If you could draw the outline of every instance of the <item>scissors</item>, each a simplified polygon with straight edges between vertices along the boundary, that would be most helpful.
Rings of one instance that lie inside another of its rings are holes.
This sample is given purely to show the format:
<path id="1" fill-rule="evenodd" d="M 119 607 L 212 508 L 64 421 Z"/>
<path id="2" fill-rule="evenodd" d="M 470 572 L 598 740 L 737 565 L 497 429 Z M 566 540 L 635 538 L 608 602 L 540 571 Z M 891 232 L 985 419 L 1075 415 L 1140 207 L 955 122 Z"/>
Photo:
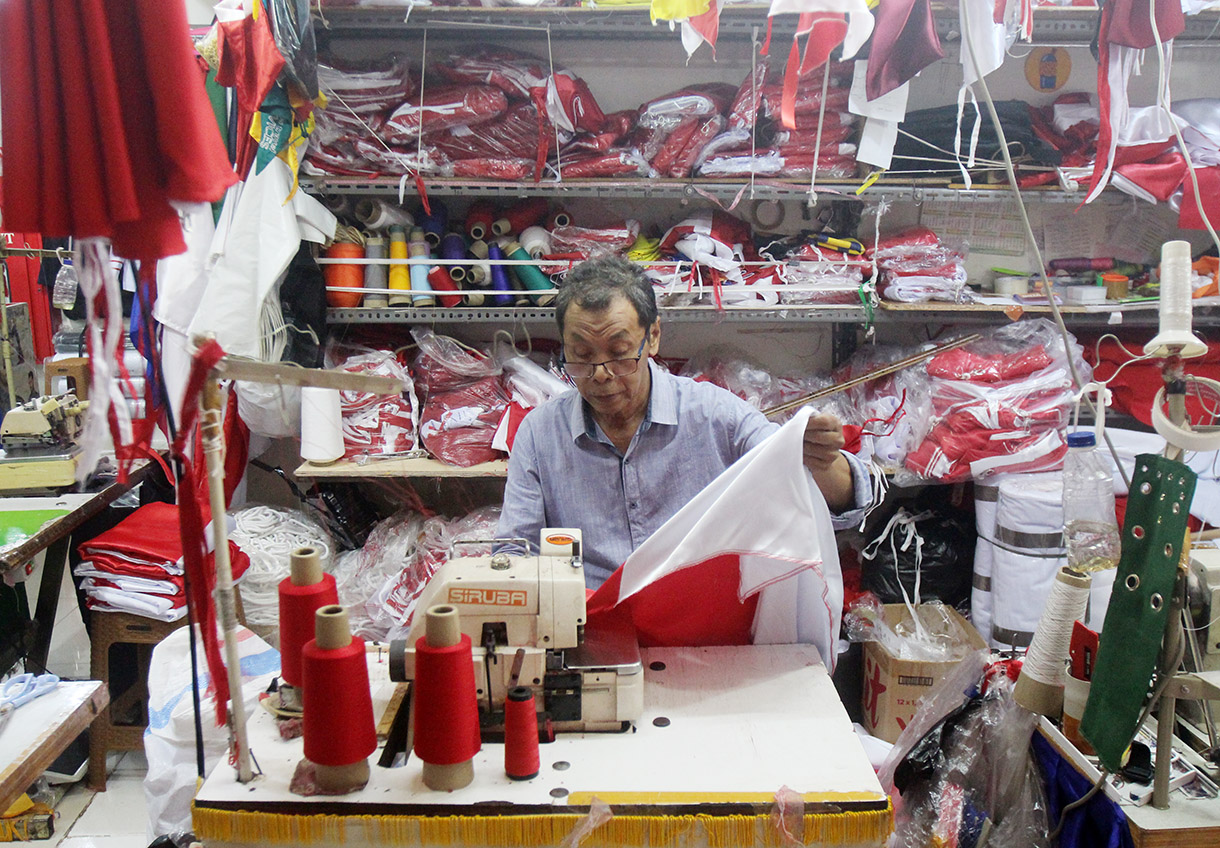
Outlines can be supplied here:
<path id="1" fill-rule="evenodd" d="M 38 675 L 24 673 L 8 679 L 0 688 L 0 733 L 4 729 L 16 709 L 34 699 L 53 690 L 61 681 L 56 675 L 49 673 Z"/>
<path id="2" fill-rule="evenodd" d="M 60 680 L 56 675 L 49 673 L 38 675 L 30 673 L 24 673 L 15 676 L 6 681 L 0 688 L 0 706 L 9 705 L 14 708 L 21 706 L 38 697 L 51 691 L 59 684 Z"/>

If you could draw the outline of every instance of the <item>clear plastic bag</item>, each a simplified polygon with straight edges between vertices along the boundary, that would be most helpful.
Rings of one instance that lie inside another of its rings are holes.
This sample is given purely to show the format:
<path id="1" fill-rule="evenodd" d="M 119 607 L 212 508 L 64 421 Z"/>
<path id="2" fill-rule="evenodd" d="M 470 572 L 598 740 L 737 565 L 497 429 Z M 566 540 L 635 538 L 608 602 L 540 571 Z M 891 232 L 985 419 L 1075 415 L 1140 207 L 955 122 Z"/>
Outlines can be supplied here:
<path id="1" fill-rule="evenodd" d="M 880 772 L 883 785 L 900 789 L 900 802 L 895 804 L 895 832 L 889 844 L 895 848 L 922 848 L 927 845 L 976 844 L 983 832 L 989 830 L 986 845 L 1004 848 L 1042 848 L 1050 845 L 1048 805 L 1041 775 L 1030 753 L 1030 742 L 1038 717 L 1014 704 L 1011 679 L 1004 674 L 990 675 L 980 684 L 976 663 L 964 664 L 924 706 L 949 707 L 934 720 L 935 711 L 922 708 L 907 729 L 920 728 L 919 734 L 904 732 Z M 974 690 L 962 703 L 962 683 Z M 975 671 L 973 682 L 966 677 L 969 671 Z"/>
<path id="2" fill-rule="evenodd" d="M 345 458 L 372 457 L 402 454 L 415 450 L 418 445 L 419 410 L 410 373 L 393 351 L 344 345 L 332 343 L 325 354 L 328 367 L 348 372 L 390 377 L 399 381 L 404 389 L 397 395 L 383 395 L 350 391 L 340 392 Z"/>
<path id="3" fill-rule="evenodd" d="M 420 542 L 427 522 L 443 519 L 427 519 L 418 512 L 403 511 L 376 524 L 362 548 L 342 555 L 334 569 L 340 603 L 348 608 L 352 633 L 364 639 L 381 641 L 399 619 L 395 606 L 381 595 L 388 581 L 397 580 L 413 585 L 420 580 L 425 581 L 430 574 L 418 575 L 415 570 Z"/>
<path id="4" fill-rule="evenodd" d="M 499 380 L 500 368 L 490 357 L 465 347 L 454 339 L 436 334 L 427 328 L 416 327 L 411 330 L 420 351 L 413 365 L 427 394 L 420 415 L 420 435 L 426 449 L 437 459 L 452 465 L 466 467 L 498 458 L 502 455 L 491 447 L 498 424 L 509 399 Z"/>

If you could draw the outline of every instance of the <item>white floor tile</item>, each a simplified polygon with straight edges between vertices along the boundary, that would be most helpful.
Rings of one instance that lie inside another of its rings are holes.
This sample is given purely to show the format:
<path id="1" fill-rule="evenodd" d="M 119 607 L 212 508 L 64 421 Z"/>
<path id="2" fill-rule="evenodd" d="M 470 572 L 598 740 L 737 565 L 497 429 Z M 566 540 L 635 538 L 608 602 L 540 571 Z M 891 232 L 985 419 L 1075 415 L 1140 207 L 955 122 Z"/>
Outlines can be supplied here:
<path id="1" fill-rule="evenodd" d="M 143 834 L 128 834 L 124 835 L 104 836 L 70 836 L 61 842 L 59 848 L 146 848 L 147 843 Z"/>
<path id="2" fill-rule="evenodd" d="M 42 844 L 49 848 L 54 848 L 64 841 L 69 831 L 92 800 L 95 793 L 87 789 L 82 781 L 73 785 L 64 795 L 56 805 L 55 832 L 50 840 Z"/>
<path id="3" fill-rule="evenodd" d="M 146 843 L 147 825 L 146 803 L 143 786 L 143 775 L 122 775 L 112 774 L 108 779 L 106 792 L 96 794 L 88 807 L 70 830 L 63 845 L 69 848 L 85 848 L 69 845 L 73 837 L 137 837 L 142 846 Z M 116 845 L 98 843 L 97 848 L 119 848 Z"/>
<path id="4" fill-rule="evenodd" d="M 148 764 L 143 750 L 125 751 L 111 774 L 117 777 L 129 777 L 134 776 L 142 780 L 148 771 Z"/>

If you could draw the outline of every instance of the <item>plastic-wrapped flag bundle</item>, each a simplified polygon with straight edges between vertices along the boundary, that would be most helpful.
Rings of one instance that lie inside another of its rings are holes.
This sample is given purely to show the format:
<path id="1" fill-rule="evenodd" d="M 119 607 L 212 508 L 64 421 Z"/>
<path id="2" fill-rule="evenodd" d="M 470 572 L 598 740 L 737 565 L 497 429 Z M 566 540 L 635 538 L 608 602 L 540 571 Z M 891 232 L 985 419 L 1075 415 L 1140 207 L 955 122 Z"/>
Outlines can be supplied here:
<path id="1" fill-rule="evenodd" d="M 429 329 L 416 327 L 411 331 L 420 351 L 415 361 L 415 369 L 426 398 L 420 416 L 420 435 L 427 450 L 437 459 L 452 465 L 466 467 L 502 457 L 492 446 L 496 430 L 509 399 L 500 383 L 500 368 L 486 356 L 470 350 L 453 339 L 435 334 Z"/>
<path id="2" fill-rule="evenodd" d="M 945 482 L 984 477 L 1001 472 L 1048 470 L 1060 467 L 1067 449 L 1062 434 L 1075 398 L 1066 356 L 1071 355 L 1081 379 L 1087 381 L 1092 374 L 1073 338 L 1068 354 L 1052 321 L 1036 318 L 991 330 L 980 341 L 936 356 L 925 365 L 931 380 L 933 427 L 924 441 L 906 457 L 906 468 L 920 476 Z"/>
<path id="3" fill-rule="evenodd" d="M 867 255 L 876 263 L 880 273 L 879 292 L 884 299 L 902 302 L 919 302 L 934 301 L 965 302 L 970 299 L 964 262 L 964 253 L 945 245 L 933 231 L 924 227 L 914 227 L 884 238 Z"/>
<path id="4" fill-rule="evenodd" d="M 417 447 L 419 414 L 412 380 L 407 370 L 392 351 L 367 348 L 351 348 L 334 347 L 326 353 L 331 366 L 344 371 L 392 377 L 402 382 L 403 392 L 398 395 L 380 395 L 350 391 L 340 392 L 345 457 L 394 455 L 409 452 Z"/>

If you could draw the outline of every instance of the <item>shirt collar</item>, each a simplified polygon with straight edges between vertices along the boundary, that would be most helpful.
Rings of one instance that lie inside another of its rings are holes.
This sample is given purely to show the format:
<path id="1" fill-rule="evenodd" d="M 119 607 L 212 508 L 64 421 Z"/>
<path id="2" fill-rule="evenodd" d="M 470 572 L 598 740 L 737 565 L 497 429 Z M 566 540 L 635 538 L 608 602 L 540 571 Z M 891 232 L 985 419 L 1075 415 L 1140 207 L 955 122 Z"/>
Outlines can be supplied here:
<path id="1" fill-rule="evenodd" d="M 672 376 L 649 357 L 648 362 L 650 370 L 650 393 L 649 404 L 641 427 L 651 424 L 677 425 L 677 390 Z M 598 437 L 596 424 L 592 417 L 591 410 L 578 392 L 573 392 L 575 398 L 570 415 L 570 425 L 574 440 L 584 435 L 596 441 Z"/>

